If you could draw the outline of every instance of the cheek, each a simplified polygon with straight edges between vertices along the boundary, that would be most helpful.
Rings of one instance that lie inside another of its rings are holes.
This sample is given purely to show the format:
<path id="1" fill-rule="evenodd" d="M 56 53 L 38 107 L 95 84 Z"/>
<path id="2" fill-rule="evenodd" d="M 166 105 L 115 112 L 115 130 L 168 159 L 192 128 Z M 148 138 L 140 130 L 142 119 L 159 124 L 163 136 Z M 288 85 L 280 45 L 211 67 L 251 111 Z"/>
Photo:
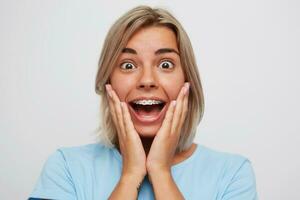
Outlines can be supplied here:
<path id="1" fill-rule="evenodd" d="M 111 79 L 110 78 L 111 85 L 114 90 L 118 96 L 120 100 L 121 101 L 125 101 L 126 97 L 129 93 L 132 88 L 134 87 L 135 83 L 134 79 L 131 78 L 127 76 L 125 76 L 118 74 L 112 74 Z"/>
<path id="2" fill-rule="evenodd" d="M 161 79 L 160 83 L 161 83 L 162 88 L 164 89 L 171 101 L 172 100 L 176 100 L 179 93 L 184 84 L 184 77 L 182 76 L 169 76 L 171 77 Z"/>
<path id="3" fill-rule="evenodd" d="M 164 89 L 171 101 L 172 100 L 176 100 L 179 93 L 184 83 L 182 80 L 182 83 L 178 84 L 173 84 L 174 82 L 173 83 L 169 82 L 165 83 L 163 86 Z"/>

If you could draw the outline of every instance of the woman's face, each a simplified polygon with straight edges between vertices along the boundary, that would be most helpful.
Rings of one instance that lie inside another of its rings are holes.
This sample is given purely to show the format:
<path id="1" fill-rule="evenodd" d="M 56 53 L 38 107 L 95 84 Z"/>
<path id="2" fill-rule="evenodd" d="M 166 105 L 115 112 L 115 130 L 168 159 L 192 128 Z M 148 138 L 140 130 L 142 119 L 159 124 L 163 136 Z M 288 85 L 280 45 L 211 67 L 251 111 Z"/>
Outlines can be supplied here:
<path id="1" fill-rule="evenodd" d="M 152 26 L 141 29 L 133 35 L 119 57 L 116 65 L 110 77 L 110 84 L 117 94 L 120 100 L 127 103 L 133 124 L 140 136 L 145 137 L 154 137 L 161 126 L 167 109 L 170 102 L 176 99 L 179 92 L 184 84 L 185 80 L 184 74 L 181 65 L 180 58 L 175 35 L 168 27 L 156 27 Z"/>

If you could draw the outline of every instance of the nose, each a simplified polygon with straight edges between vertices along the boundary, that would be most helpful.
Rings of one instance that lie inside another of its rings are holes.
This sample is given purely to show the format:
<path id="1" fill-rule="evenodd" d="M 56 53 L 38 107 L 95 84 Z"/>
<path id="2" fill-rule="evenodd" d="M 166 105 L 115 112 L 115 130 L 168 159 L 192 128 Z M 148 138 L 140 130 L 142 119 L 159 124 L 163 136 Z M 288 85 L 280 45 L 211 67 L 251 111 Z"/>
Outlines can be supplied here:
<path id="1" fill-rule="evenodd" d="M 155 75 L 155 73 L 153 72 L 151 67 L 144 67 L 141 74 L 139 81 L 137 86 L 138 86 L 139 89 L 147 89 L 145 90 L 153 89 L 158 87 L 158 84 Z"/>

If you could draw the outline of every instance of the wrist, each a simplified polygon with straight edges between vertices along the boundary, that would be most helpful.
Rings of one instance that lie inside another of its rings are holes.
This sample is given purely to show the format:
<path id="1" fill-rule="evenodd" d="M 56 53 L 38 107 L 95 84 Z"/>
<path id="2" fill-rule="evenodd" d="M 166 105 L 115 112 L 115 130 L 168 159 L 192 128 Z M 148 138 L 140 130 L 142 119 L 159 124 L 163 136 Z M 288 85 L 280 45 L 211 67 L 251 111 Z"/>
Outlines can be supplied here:
<path id="1" fill-rule="evenodd" d="M 123 174 L 120 179 L 120 184 L 125 185 L 129 185 L 137 189 L 138 190 L 140 186 L 141 185 L 144 178 L 144 176 L 142 175 L 127 174 Z"/>
<path id="2" fill-rule="evenodd" d="M 161 174 L 167 174 L 171 172 L 171 168 L 169 166 L 165 165 L 148 165 L 147 168 L 147 173 L 151 175 L 154 174 L 152 175 Z"/>
<path id="3" fill-rule="evenodd" d="M 171 170 L 169 169 L 152 169 L 152 170 L 148 172 L 149 179 L 151 183 L 152 184 L 157 181 L 159 182 L 161 181 L 173 179 L 172 178 Z"/>

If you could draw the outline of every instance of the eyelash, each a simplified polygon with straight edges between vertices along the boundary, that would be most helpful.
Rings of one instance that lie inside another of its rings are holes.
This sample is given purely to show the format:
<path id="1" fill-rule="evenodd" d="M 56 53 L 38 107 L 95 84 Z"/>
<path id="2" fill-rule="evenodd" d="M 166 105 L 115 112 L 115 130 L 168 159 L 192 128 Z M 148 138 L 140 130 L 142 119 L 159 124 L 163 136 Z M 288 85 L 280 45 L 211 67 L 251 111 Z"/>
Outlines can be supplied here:
<path id="1" fill-rule="evenodd" d="M 172 61 L 168 60 L 162 60 L 162 61 L 159 65 L 160 67 L 161 64 L 166 62 L 171 63 L 172 66 L 169 68 L 167 69 L 172 69 L 176 66 L 175 65 Z M 166 68 L 161 68 L 164 69 Z"/>
<path id="2" fill-rule="evenodd" d="M 122 66 L 125 64 L 130 64 L 134 66 L 136 68 L 134 64 L 132 63 L 134 62 L 129 61 L 125 61 L 120 64 L 120 68 L 124 70 L 134 70 L 132 69 L 127 69 Z"/>
<path id="3" fill-rule="evenodd" d="M 127 69 L 124 67 L 122 66 L 125 64 L 130 64 L 134 66 L 133 68 L 137 68 L 136 67 L 133 63 L 134 62 L 128 61 L 124 61 L 126 62 L 122 62 L 120 65 L 120 68 L 124 70 L 135 70 L 133 69 Z M 171 69 L 175 67 L 175 65 L 172 61 L 168 60 L 162 60 L 159 65 L 160 67 L 161 64 L 166 62 L 171 63 L 172 66 L 170 68 L 166 69 L 167 68 L 161 68 L 165 70 Z"/>

